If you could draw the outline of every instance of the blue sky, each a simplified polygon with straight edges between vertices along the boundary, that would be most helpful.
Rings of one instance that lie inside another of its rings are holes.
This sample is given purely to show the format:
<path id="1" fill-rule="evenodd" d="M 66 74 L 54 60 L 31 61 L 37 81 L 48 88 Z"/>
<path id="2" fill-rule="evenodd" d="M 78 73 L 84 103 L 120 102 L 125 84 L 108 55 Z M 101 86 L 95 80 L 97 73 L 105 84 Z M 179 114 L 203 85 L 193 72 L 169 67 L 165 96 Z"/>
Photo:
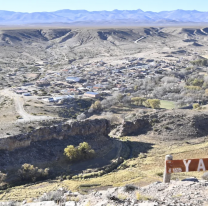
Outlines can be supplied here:
<path id="1" fill-rule="evenodd" d="M 18 11 L 25 12 L 54 11 L 64 9 L 70 9 L 74 10 L 83 9 L 91 11 L 106 10 L 110 11 L 115 9 L 124 10 L 132 10 L 141 9 L 145 11 L 155 11 L 174 10 L 178 9 L 191 10 L 208 11 L 208 0 L 150 0 L 0 0 L 0 10 Z"/>

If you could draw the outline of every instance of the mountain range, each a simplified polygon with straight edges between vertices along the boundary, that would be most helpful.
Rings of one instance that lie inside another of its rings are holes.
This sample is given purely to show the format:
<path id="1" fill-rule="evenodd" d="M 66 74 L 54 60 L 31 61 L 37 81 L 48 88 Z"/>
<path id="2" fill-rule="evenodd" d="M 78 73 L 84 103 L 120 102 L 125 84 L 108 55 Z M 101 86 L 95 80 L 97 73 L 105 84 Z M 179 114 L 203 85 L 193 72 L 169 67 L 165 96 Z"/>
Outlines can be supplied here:
<path id="1" fill-rule="evenodd" d="M 32 12 L 34 13 L 17 12 L 0 10 L 0 25 L 13 25 L 36 24 L 89 24 L 135 24 L 135 25 L 143 23 L 145 24 L 149 24 L 172 23 L 170 24 L 179 23 L 208 23 L 208 12 L 203 12 L 195 10 L 181 10 L 165 11 L 157 12 L 137 10 L 124 10 L 102 11 L 73 10 L 66 9 L 52 12 Z"/>

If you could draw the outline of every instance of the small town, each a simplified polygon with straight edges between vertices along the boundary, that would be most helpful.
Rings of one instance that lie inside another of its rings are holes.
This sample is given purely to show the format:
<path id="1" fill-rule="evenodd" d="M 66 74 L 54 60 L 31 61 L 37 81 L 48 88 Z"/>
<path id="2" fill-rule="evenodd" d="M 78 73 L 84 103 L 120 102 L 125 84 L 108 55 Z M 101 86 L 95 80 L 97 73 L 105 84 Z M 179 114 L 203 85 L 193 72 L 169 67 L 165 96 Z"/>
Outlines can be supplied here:
<path id="1" fill-rule="evenodd" d="M 126 57 L 121 64 L 112 65 L 108 64 L 103 61 L 99 61 L 85 64 L 70 65 L 58 71 L 50 70 L 44 70 L 46 65 L 42 64 L 37 64 L 36 68 L 39 72 L 32 73 L 28 72 L 26 73 L 20 68 L 15 72 L 7 74 L 5 80 L 10 82 L 14 81 L 14 85 L 16 80 L 24 77 L 23 83 L 15 87 L 14 86 L 10 87 L 10 90 L 19 95 L 24 96 L 25 100 L 31 96 L 37 100 L 53 104 L 59 104 L 63 103 L 63 100 L 75 98 L 88 98 L 103 99 L 107 96 L 112 96 L 115 92 L 123 94 L 131 94 L 139 90 L 138 85 L 141 80 L 149 81 L 157 79 L 160 80 L 168 74 L 179 72 L 183 69 L 185 69 L 192 66 L 189 60 L 184 58 L 176 58 L 172 61 L 159 60 L 138 58 L 134 57 L 130 58 Z M 184 80 L 175 78 L 174 82 L 176 87 L 181 84 L 184 85 Z M 143 94 L 143 96 L 152 97 L 151 92 L 147 94 Z"/>

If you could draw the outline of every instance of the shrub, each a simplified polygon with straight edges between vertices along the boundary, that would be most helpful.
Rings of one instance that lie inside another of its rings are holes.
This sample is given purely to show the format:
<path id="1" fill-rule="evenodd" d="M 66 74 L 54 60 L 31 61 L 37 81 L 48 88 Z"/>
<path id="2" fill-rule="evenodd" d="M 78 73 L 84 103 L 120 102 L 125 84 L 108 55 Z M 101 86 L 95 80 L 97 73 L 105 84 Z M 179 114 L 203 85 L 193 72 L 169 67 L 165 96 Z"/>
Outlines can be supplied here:
<path id="1" fill-rule="evenodd" d="M 1 172 L 0 173 L 0 182 L 6 181 L 5 180 L 7 176 L 7 175 Z"/>
<path id="2" fill-rule="evenodd" d="M 146 196 L 144 196 L 137 192 L 136 195 L 136 199 L 139 200 L 143 200 L 141 201 L 147 200 L 151 199 L 150 198 Z"/>
<path id="3" fill-rule="evenodd" d="M 31 181 L 33 182 L 39 179 L 43 179 L 48 176 L 49 170 L 49 168 L 43 169 L 39 169 L 38 167 L 34 167 L 33 165 L 25 163 L 25 164 L 22 165 L 21 169 L 18 170 L 18 173 L 20 177 L 22 180 L 23 181 Z"/>
<path id="4" fill-rule="evenodd" d="M 146 98 L 136 97 L 132 97 L 131 99 L 132 103 L 139 106 L 143 105 L 143 104 L 146 100 Z"/>
<path id="5" fill-rule="evenodd" d="M 136 186 L 132 185 L 125 185 L 124 187 L 124 191 L 127 192 L 131 192 L 136 190 L 138 188 Z"/>
<path id="6" fill-rule="evenodd" d="M 197 86 L 202 87 L 202 86 L 204 82 L 204 80 L 200 79 L 194 79 L 192 82 L 193 87 L 194 86 Z"/>
<path id="7" fill-rule="evenodd" d="M 190 90 L 197 91 L 201 89 L 199 86 L 185 86 L 186 89 Z"/>
<path id="8" fill-rule="evenodd" d="M 199 109 L 200 107 L 199 103 L 195 103 L 194 105 L 193 103 L 193 108 L 195 109 Z"/>
<path id="9" fill-rule="evenodd" d="M 98 100 L 93 104 L 91 106 L 92 109 L 97 111 L 101 110 L 102 106 L 100 101 Z"/>
<path id="10" fill-rule="evenodd" d="M 170 127 L 166 125 L 165 127 L 164 125 L 164 129 L 169 130 L 170 128 Z"/>
<path id="11" fill-rule="evenodd" d="M 146 107 L 150 107 L 154 109 L 159 108 L 160 108 L 160 100 L 156 99 L 149 99 L 147 100 L 146 100 L 144 104 L 145 104 Z"/>
<path id="12" fill-rule="evenodd" d="M 194 65 L 199 66 L 206 66 L 207 64 L 207 59 L 200 59 L 198 60 L 190 62 Z"/>
<path id="13" fill-rule="evenodd" d="M 155 174 L 159 176 L 159 177 L 163 177 L 163 172 L 158 172 Z"/>
<path id="14" fill-rule="evenodd" d="M 118 194 L 118 196 L 117 197 L 121 200 L 126 200 L 127 198 L 127 196 L 123 194 Z"/>
<path id="15" fill-rule="evenodd" d="M 71 161 L 76 161 L 90 159 L 94 157 L 95 153 L 95 152 L 87 142 L 82 142 L 84 143 L 80 143 L 78 147 L 76 147 L 76 148 L 72 145 L 67 146 L 64 150 L 64 156 L 65 154 L 67 158 Z"/>
<path id="16" fill-rule="evenodd" d="M 52 191 L 48 193 L 45 193 L 41 198 L 40 196 L 39 201 L 53 201 L 58 202 L 62 201 L 64 193 L 67 191 L 63 190 L 58 190 L 56 191 Z"/>

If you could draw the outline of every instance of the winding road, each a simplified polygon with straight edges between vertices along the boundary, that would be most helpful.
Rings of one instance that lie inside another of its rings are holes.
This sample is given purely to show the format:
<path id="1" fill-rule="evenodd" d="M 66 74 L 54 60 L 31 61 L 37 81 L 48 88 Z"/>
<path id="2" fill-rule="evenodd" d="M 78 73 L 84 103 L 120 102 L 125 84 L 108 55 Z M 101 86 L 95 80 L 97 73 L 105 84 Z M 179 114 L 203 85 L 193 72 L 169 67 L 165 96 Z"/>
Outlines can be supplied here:
<path id="1" fill-rule="evenodd" d="M 12 91 L 8 89 L 3 89 L 5 90 L 1 90 L 0 93 L 1 95 L 6 96 L 13 99 L 15 104 L 15 106 L 16 112 L 23 118 L 16 120 L 19 122 L 35 121 L 39 121 L 43 120 L 52 119 L 52 117 L 46 116 L 35 116 L 30 114 L 26 112 L 23 105 L 24 105 L 24 100 L 22 96 L 16 94 Z"/>
<path id="2" fill-rule="evenodd" d="M 143 39 L 147 38 L 144 36 L 140 38 L 133 42 L 136 43 L 136 44 Z"/>

